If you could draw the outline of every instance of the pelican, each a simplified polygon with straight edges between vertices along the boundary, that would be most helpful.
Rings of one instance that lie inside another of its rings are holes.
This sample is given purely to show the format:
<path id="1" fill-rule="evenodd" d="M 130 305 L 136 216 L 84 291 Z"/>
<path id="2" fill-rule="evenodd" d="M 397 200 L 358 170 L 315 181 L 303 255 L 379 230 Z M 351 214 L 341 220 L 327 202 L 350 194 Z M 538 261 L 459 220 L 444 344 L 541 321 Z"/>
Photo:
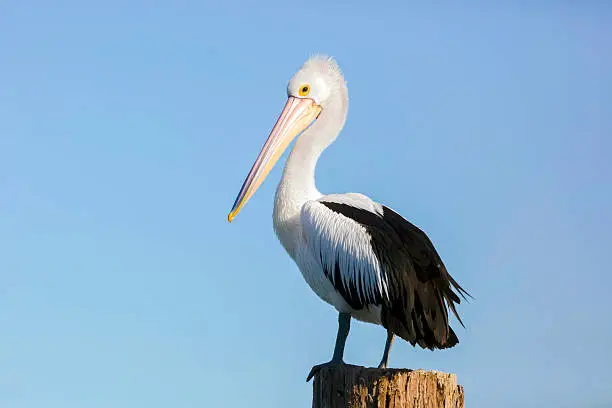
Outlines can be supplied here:
<path id="1" fill-rule="evenodd" d="M 359 193 L 332 194 L 324 195 L 315 187 L 315 168 L 320 155 L 337 137 L 345 123 L 348 109 L 348 90 L 342 72 L 333 57 L 315 56 L 307 60 L 288 83 L 286 104 L 241 187 L 227 220 L 231 222 L 258 189 L 270 171 L 293 140 L 297 139 L 286 162 L 275 196 L 273 215 L 273 226 L 280 243 L 297 265 L 307 283 L 318 297 L 334 307 L 338 313 L 338 328 L 333 356 L 329 362 L 315 365 L 307 376 L 307 382 L 324 366 L 344 364 L 343 356 L 351 319 L 383 326 L 388 333 L 378 368 L 387 368 L 391 347 L 396 335 L 415 346 L 430 350 L 452 348 L 459 341 L 449 322 L 449 308 L 463 326 L 455 306 L 468 294 L 450 275 L 431 241 L 425 233 L 393 210 Z"/>

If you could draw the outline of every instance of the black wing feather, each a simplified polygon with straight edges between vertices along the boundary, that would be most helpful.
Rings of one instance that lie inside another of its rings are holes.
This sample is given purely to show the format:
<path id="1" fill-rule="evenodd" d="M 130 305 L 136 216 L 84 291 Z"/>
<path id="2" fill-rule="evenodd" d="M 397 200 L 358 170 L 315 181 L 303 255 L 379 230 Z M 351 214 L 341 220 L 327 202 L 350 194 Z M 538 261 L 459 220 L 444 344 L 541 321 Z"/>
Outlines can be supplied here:
<path id="1" fill-rule="evenodd" d="M 448 306 L 463 326 L 461 319 L 456 310 L 455 303 L 460 303 L 459 293 L 463 298 L 469 295 L 450 275 L 431 241 L 424 232 L 391 209 L 385 206 L 381 215 L 343 203 L 319 201 L 329 209 L 352 219 L 365 227 L 370 236 L 373 250 L 389 282 L 389 299 L 368 299 L 382 305 L 382 322 L 385 327 L 412 344 L 431 349 L 452 347 L 458 343 L 458 339 L 448 322 Z M 358 295 L 354 287 L 339 290 L 342 295 L 351 306 L 358 309 L 364 306 L 364 302 Z M 337 270 L 333 273 L 339 274 Z"/>

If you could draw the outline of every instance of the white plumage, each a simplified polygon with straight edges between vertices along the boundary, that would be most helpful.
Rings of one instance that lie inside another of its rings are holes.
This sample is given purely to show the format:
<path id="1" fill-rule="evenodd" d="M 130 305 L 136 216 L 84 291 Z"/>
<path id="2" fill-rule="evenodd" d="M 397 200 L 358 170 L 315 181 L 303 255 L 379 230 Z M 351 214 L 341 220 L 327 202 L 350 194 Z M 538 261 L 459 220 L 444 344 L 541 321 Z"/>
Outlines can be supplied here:
<path id="1" fill-rule="evenodd" d="M 367 232 L 366 228 L 350 218 L 334 212 L 320 202 L 324 201 L 345 204 L 383 215 L 379 206 L 363 195 L 351 193 L 343 195 L 337 194 L 326 196 L 318 200 L 306 202 L 302 208 L 301 221 L 304 243 L 299 248 L 315 259 L 319 262 L 299 266 L 304 274 L 321 274 L 325 275 L 325 271 L 334 271 L 337 263 L 340 274 L 339 278 L 333 274 L 326 276 L 332 283 L 334 291 L 337 295 L 339 286 L 348 291 L 351 286 L 356 287 L 359 302 L 368 305 L 375 305 L 380 302 L 379 298 L 389 299 L 387 278 L 372 248 L 371 237 Z M 334 296 L 332 304 L 338 311 L 355 314 L 358 309 L 352 308 L 342 296 Z M 380 316 L 359 316 L 369 322 L 380 323 Z"/>
<path id="2" fill-rule="evenodd" d="M 332 361 L 312 368 L 309 378 L 326 364 L 343 364 L 342 356 L 351 318 L 382 325 L 387 329 L 387 341 L 379 367 L 386 367 L 390 348 L 396 334 L 412 344 L 431 349 L 452 347 L 459 342 L 448 321 L 448 307 L 458 317 L 454 304 L 461 302 L 454 289 L 462 295 L 467 294 L 448 273 L 443 263 L 426 234 L 394 211 L 362 194 L 354 193 L 322 195 L 315 186 L 315 168 L 320 155 L 336 138 L 344 125 L 348 109 L 348 91 L 342 73 L 333 59 L 319 56 L 309 59 L 289 82 L 287 103 L 244 183 L 228 218 L 232 220 L 261 184 L 270 170 L 293 139 L 297 140 L 288 158 L 275 196 L 273 216 L 274 229 L 281 243 L 297 265 L 307 283 L 320 298 L 335 307 L 339 313 L 339 329 Z"/>

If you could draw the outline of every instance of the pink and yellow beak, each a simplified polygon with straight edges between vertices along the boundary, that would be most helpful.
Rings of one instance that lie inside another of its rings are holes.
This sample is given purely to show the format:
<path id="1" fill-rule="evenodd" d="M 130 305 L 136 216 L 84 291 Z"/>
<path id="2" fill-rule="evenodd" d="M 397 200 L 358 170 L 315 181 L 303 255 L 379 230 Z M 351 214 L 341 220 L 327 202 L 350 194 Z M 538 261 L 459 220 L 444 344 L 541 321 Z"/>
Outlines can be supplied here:
<path id="1" fill-rule="evenodd" d="M 260 186 L 285 150 L 294 139 L 308 128 L 318 117 L 322 108 L 311 99 L 303 98 L 289 97 L 282 112 L 244 182 L 231 211 L 228 216 L 228 221 L 231 222 L 257 190 Z"/>

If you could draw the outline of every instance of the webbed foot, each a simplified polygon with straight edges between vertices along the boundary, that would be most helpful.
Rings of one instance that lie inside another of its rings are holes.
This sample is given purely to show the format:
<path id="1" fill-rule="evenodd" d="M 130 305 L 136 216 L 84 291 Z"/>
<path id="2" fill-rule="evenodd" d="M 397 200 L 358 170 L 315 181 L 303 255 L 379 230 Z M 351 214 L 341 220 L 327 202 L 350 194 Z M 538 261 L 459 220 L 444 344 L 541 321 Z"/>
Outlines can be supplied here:
<path id="1" fill-rule="evenodd" d="M 309 382 L 311 378 L 312 378 L 322 369 L 328 367 L 336 367 L 341 366 L 346 364 L 341 360 L 336 360 L 338 361 L 331 360 L 331 361 L 317 365 L 313 366 L 308 375 L 306 381 Z"/>

